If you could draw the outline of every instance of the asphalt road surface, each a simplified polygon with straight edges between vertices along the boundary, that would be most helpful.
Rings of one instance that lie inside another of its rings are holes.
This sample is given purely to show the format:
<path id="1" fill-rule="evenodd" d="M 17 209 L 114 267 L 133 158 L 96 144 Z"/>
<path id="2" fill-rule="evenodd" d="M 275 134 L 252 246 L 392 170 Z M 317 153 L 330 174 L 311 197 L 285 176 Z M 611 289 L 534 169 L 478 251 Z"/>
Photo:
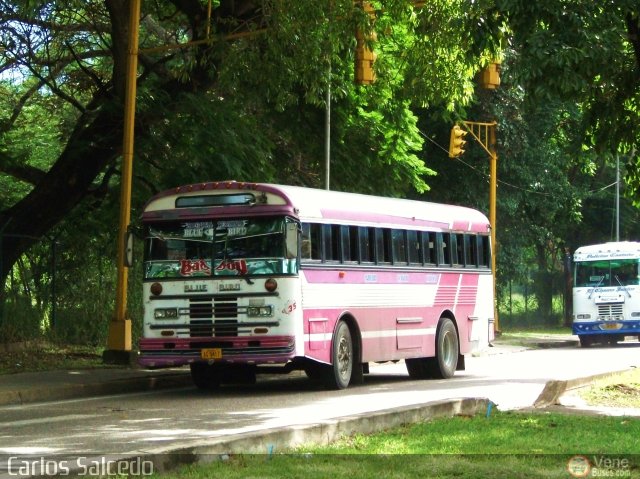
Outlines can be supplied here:
<path id="1" fill-rule="evenodd" d="M 125 454 L 135 451 L 165 451 L 222 436 L 264 429 L 307 424 L 338 417 L 452 398 L 480 397 L 490 399 L 502 410 L 532 406 L 549 380 L 566 380 L 628 369 L 640 364 L 640 343 L 630 342 L 615 347 L 587 348 L 571 347 L 535 350 L 494 349 L 491 354 L 467 358 L 467 370 L 457 372 L 454 378 L 447 380 L 410 380 L 403 363 L 374 365 L 363 385 L 340 391 L 326 391 L 300 375 L 259 378 L 258 384 L 247 386 L 226 386 L 215 392 L 202 392 L 194 387 L 41 403 L 0 407 L 0 460 L 29 455 L 82 455 Z"/>

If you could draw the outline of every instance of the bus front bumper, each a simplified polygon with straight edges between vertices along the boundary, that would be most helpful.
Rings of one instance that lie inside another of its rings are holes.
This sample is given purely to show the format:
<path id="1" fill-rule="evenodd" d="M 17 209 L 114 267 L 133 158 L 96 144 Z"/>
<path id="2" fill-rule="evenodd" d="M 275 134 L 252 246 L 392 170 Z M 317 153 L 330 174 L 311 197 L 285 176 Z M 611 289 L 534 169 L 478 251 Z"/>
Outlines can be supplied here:
<path id="1" fill-rule="evenodd" d="M 636 336 L 640 335 L 640 320 L 620 320 L 618 321 L 606 321 L 584 322 L 573 322 L 572 333 L 579 336 L 586 335 L 597 335 L 610 334 Z"/>
<path id="2" fill-rule="evenodd" d="M 202 337 L 180 338 L 153 338 L 141 339 L 139 344 L 140 354 L 138 361 L 141 366 L 155 368 L 180 366 L 199 361 L 204 361 L 234 364 L 280 364 L 285 363 L 293 359 L 295 355 L 295 337 L 283 336 L 272 337 Z"/>

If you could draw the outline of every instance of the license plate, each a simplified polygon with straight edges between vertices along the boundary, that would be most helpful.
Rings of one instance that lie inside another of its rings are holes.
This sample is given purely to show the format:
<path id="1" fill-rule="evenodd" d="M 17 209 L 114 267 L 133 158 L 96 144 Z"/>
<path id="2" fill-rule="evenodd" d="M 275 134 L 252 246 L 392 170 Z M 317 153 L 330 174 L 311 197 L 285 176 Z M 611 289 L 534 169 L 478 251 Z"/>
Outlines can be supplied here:
<path id="1" fill-rule="evenodd" d="M 206 349 L 202 349 L 201 352 L 201 359 L 210 360 L 214 360 L 223 358 L 222 357 L 222 349 L 220 348 L 210 348 Z"/>
<path id="2" fill-rule="evenodd" d="M 619 323 L 606 323 L 602 325 L 602 329 L 607 330 L 614 330 L 621 329 L 622 325 Z"/>

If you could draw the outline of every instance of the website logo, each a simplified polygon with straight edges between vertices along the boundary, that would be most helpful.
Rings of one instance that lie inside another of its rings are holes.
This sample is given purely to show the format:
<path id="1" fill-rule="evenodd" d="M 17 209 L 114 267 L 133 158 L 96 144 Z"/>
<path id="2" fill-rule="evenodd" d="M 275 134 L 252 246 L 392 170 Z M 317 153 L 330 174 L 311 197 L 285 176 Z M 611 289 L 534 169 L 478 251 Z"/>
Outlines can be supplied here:
<path id="1" fill-rule="evenodd" d="M 587 457 L 581 455 L 577 455 L 570 458 L 567 465 L 567 469 L 569 473 L 572 477 L 577 478 L 584 478 L 588 476 L 591 470 L 591 465 Z"/>

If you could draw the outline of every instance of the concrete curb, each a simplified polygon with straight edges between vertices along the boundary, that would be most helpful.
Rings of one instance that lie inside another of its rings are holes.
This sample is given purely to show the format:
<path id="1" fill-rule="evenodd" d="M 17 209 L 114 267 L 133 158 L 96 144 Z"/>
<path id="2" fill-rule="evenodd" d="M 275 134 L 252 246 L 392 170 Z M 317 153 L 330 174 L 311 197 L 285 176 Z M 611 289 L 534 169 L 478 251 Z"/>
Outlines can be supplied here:
<path id="1" fill-rule="evenodd" d="M 540 349 L 565 348 L 564 347 L 576 346 L 580 345 L 578 340 L 560 340 L 552 341 L 542 340 L 540 341 L 535 341 L 531 343 L 535 348 Z"/>
<path id="2" fill-rule="evenodd" d="M 522 350 L 541 349 L 550 349 L 572 347 L 576 347 L 580 344 L 578 340 L 570 339 L 525 339 L 519 340 L 513 339 L 512 342 L 502 342 L 498 339 L 493 342 L 494 346 L 506 348 L 522 348 Z"/>
<path id="3" fill-rule="evenodd" d="M 132 452 L 126 455 L 106 456 L 107 461 L 137 463 L 153 464 L 153 472 L 160 473 L 169 471 L 183 465 L 210 463 L 217 460 L 224 460 L 231 455 L 244 454 L 276 454 L 285 452 L 293 447 L 305 444 L 328 444 L 342 437 L 359 433 L 368 434 L 440 417 L 451 417 L 457 415 L 471 416 L 487 412 L 491 402 L 485 398 L 458 398 L 449 400 L 419 404 L 327 420 L 316 423 L 269 429 L 221 437 L 204 441 L 200 441 L 184 446 Z M 103 458 L 92 458 L 98 462 Z"/>
<path id="4" fill-rule="evenodd" d="M 103 395 L 117 394 L 127 392 L 137 392 L 150 390 L 176 388 L 191 385 L 192 380 L 189 374 L 185 373 L 166 374 L 142 377 L 115 379 L 104 382 L 74 384 L 70 383 L 44 387 L 26 387 L 21 389 L 8 391 L 0 391 L 0 405 L 20 405 L 29 403 L 78 398 Z"/>
<path id="5" fill-rule="evenodd" d="M 621 370 L 567 380 L 552 380 L 547 382 L 543 390 L 536 400 L 533 405 L 534 408 L 542 408 L 558 404 L 561 396 L 569 390 L 579 388 L 587 385 L 595 381 L 615 376 L 633 370 L 631 368 Z"/>

